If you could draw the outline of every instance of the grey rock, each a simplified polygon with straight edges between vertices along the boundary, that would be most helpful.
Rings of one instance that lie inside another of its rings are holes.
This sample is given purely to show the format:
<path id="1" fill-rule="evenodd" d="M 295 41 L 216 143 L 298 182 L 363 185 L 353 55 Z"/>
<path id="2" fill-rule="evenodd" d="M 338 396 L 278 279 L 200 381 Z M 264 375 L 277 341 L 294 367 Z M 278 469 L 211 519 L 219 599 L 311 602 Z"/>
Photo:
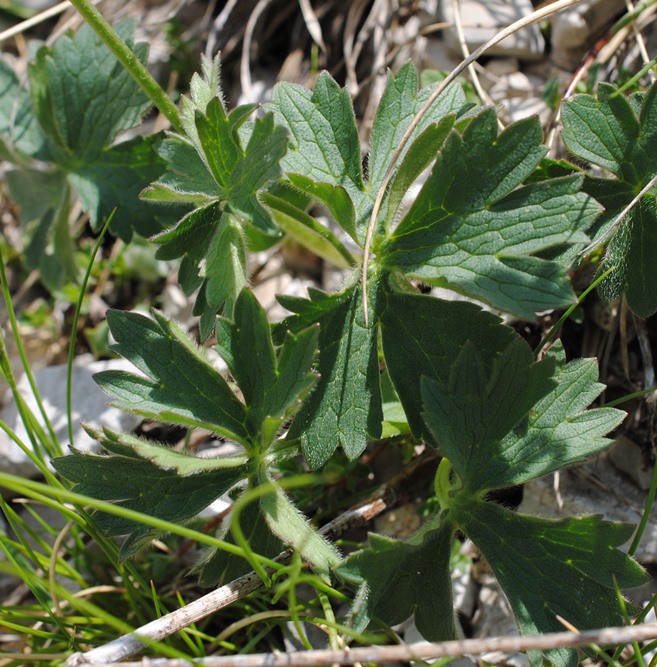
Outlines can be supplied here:
<path id="1" fill-rule="evenodd" d="M 501 30 L 517 20 L 532 13 L 534 9 L 531 0 L 459 0 L 459 4 L 466 46 L 472 51 L 489 40 Z M 488 51 L 487 55 L 514 57 L 524 60 L 537 60 L 543 57 L 545 42 L 538 26 L 534 24 L 523 29 L 506 38 Z M 442 19 L 452 26 L 445 31 L 446 44 L 452 52 L 461 57 L 462 53 L 455 24 L 455 16 L 452 0 L 442 0 L 440 13 Z"/>
<path id="2" fill-rule="evenodd" d="M 581 62 L 586 53 L 603 34 L 620 12 L 626 10 L 625 0 L 589 0 L 556 14 L 552 20 L 551 38 L 552 42 L 552 60 L 559 66 L 570 71 L 575 69 Z"/>
<path id="3" fill-rule="evenodd" d="M 72 417 L 74 425 L 74 445 L 79 450 L 91 450 L 98 445 L 82 428 L 80 422 L 92 423 L 123 431 L 131 431 L 141 422 L 141 418 L 108 406 L 109 398 L 93 381 L 92 374 L 109 369 L 134 370 L 133 366 L 125 360 L 90 362 L 90 357 L 80 357 L 74 365 L 72 379 Z M 66 408 L 66 365 L 62 364 L 39 369 L 34 373 L 46 413 L 65 452 L 69 444 L 68 439 Z M 30 477 L 37 473 L 37 469 L 29 458 L 4 431 L 0 431 L 0 470 L 13 474 Z M 11 395 L 7 393 L 4 406 L 0 412 L 0 419 L 11 428 L 19 439 L 26 444 L 30 445 L 26 430 Z M 19 390 L 32 413 L 41 419 L 37 403 L 30 389 L 27 379 L 24 375 L 18 383 Z"/>

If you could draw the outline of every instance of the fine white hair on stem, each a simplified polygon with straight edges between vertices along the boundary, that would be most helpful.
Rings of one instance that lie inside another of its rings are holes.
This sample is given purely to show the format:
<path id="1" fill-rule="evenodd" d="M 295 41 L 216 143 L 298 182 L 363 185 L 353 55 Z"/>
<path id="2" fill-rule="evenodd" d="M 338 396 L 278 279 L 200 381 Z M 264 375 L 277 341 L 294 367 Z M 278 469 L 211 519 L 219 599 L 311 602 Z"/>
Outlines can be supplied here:
<path id="1" fill-rule="evenodd" d="M 410 138 L 426 114 L 438 98 L 451 83 L 466 69 L 487 51 L 507 37 L 524 28 L 564 9 L 580 3 L 584 0 L 557 0 L 556 2 L 536 10 L 531 14 L 516 21 L 500 31 L 489 40 L 476 49 L 454 69 L 450 73 L 432 93 L 410 123 L 393 155 L 374 202 L 366 232 L 361 272 L 362 292 L 365 326 L 369 325 L 367 287 L 367 273 L 373 235 L 377 217 L 380 211 L 387 188 L 397 163 Z"/>

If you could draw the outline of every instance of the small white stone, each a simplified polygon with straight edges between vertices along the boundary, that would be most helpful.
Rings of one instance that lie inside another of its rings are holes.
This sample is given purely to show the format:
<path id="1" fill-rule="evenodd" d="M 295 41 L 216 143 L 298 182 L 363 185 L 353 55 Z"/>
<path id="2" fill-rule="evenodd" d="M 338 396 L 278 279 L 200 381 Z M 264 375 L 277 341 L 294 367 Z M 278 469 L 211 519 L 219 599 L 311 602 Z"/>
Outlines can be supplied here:
<path id="1" fill-rule="evenodd" d="M 82 450 L 91 450 L 99 446 L 80 426 L 81 421 L 111 428 L 118 431 L 131 431 L 141 422 L 143 418 L 108 406 L 109 398 L 91 378 L 94 373 L 106 370 L 135 370 L 128 361 L 118 359 L 106 361 L 88 362 L 91 357 L 87 355 L 77 360 L 73 367 L 72 382 L 72 414 L 75 448 Z M 66 386 L 67 368 L 64 364 L 39 369 L 34 373 L 36 385 L 39 389 L 45 410 L 65 453 L 69 444 L 66 409 Z M 4 431 L 0 431 L 0 471 L 30 477 L 37 473 L 37 469 L 26 454 Z M 0 410 L 0 417 L 14 432 L 18 438 L 29 447 L 29 437 L 13 400 Z M 37 403 L 30 389 L 27 379 L 24 375 L 18 383 L 19 390 L 31 412 L 42 422 Z M 11 401 L 9 393 L 5 401 Z"/>
<path id="2" fill-rule="evenodd" d="M 517 20 L 530 15 L 534 10 L 531 0 L 458 0 L 466 46 L 472 51 L 492 38 L 501 30 Z M 511 35 L 490 49 L 486 55 L 512 56 L 524 60 L 536 60 L 542 58 L 545 48 L 545 42 L 538 26 L 533 24 Z M 441 4 L 441 18 L 452 26 L 445 31 L 446 45 L 456 54 L 461 55 L 461 49 L 455 24 L 455 16 L 452 0 L 443 0 Z"/>

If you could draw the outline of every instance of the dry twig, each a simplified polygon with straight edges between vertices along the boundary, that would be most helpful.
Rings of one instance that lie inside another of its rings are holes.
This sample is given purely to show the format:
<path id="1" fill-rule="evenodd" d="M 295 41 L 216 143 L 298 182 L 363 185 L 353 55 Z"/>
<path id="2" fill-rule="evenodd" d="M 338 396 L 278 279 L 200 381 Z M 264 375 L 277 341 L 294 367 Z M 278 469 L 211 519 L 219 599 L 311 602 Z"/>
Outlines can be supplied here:
<path id="1" fill-rule="evenodd" d="M 657 624 L 643 624 L 636 626 L 623 626 L 580 632 L 561 632 L 534 636 L 460 640 L 437 643 L 425 643 L 391 646 L 376 646 L 339 650 L 316 650 L 291 653 L 274 653 L 201 658 L 198 662 L 206 667 L 321 667 L 332 664 L 347 665 L 370 662 L 377 664 L 435 659 L 447 657 L 454 658 L 466 655 L 479 655 L 492 652 L 511 653 L 535 650 L 544 650 L 590 646 L 623 645 L 657 638 Z M 176 659 L 150 659 L 142 661 L 116 664 L 117 667 L 189 667 L 191 661 Z M 77 662 L 85 667 L 107 666 L 107 663 Z"/>

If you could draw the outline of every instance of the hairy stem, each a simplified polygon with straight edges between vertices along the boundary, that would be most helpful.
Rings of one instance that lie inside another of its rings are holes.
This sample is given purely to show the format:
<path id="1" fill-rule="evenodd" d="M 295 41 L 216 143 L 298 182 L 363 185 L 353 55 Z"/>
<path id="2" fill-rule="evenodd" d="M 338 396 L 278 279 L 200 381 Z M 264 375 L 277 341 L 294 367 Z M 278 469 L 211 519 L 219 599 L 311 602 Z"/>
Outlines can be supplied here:
<path id="1" fill-rule="evenodd" d="M 178 110 L 176 106 L 170 99 L 164 90 L 152 76 L 131 50 L 93 4 L 88 0 L 70 0 L 85 20 L 130 74 L 144 92 L 158 109 L 169 121 L 176 131 L 183 133 Z"/>

